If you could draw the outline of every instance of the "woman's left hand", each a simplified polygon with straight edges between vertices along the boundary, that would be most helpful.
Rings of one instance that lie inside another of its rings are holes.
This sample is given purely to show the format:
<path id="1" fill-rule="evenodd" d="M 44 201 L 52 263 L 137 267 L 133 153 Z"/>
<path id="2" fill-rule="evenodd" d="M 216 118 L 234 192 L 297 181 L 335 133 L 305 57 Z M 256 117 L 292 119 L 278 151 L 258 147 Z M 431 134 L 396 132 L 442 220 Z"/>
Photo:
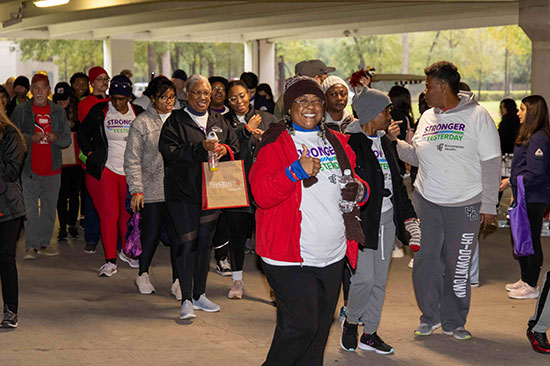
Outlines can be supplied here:
<path id="1" fill-rule="evenodd" d="M 143 194 L 135 194 L 137 195 L 133 195 L 131 201 L 130 205 L 132 210 L 132 212 L 140 211 L 140 209 L 144 207 L 144 201 Z"/>
<path id="2" fill-rule="evenodd" d="M 501 192 L 510 187 L 510 181 L 507 177 L 506 179 L 502 179 L 500 184 L 499 191 L 500 192 Z"/>
<path id="3" fill-rule="evenodd" d="M 254 137 L 258 139 L 261 139 L 262 135 L 263 135 L 264 131 L 258 128 L 256 129 L 251 132 Z"/>
<path id="4" fill-rule="evenodd" d="M 227 148 L 223 145 L 218 145 L 217 152 L 218 159 L 219 159 L 228 153 Z"/>

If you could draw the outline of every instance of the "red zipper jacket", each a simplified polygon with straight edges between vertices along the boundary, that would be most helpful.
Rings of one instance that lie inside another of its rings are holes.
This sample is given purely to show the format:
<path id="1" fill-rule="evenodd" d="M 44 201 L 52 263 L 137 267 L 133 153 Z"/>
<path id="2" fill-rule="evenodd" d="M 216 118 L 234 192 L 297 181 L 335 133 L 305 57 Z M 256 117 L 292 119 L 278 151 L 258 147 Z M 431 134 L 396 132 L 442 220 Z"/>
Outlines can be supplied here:
<path id="1" fill-rule="evenodd" d="M 258 206 L 256 213 L 256 251 L 258 255 L 274 260 L 290 262 L 303 262 L 300 250 L 300 242 L 302 214 L 300 208 L 302 193 L 302 181 L 293 182 L 286 176 L 285 169 L 299 158 L 294 142 L 286 130 L 283 130 L 275 141 L 262 147 L 252 168 L 249 175 L 253 195 Z M 355 154 L 348 144 L 349 136 L 337 132 L 327 131 L 327 134 L 332 133 L 343 146 L 353 172 L 355 167 Z M 346 255 L 352 268 L 356 266 L 358 251 L 358 242 L 348 239 Z M 356 175 L 354 176 L 366 186 L 366 197 L 361 204 L 367 202 L 369 191 L 369 185 Z"/>

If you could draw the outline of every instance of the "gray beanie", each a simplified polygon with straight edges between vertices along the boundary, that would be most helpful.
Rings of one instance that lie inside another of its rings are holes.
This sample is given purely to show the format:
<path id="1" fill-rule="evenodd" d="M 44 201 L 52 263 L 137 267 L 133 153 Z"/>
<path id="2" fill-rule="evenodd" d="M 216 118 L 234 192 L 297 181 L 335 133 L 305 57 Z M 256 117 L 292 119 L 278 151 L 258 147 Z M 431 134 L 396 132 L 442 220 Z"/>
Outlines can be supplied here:
<path id="1" fill-rule="evenodd" d="M 359 120 L 361 125 L 368 123 L 387 107 L 392 104 L 389 97 L 381 91 L 364 87 L 359 93 L 354 96 L 352 103 L 352 107 L 356 114 Z"/>

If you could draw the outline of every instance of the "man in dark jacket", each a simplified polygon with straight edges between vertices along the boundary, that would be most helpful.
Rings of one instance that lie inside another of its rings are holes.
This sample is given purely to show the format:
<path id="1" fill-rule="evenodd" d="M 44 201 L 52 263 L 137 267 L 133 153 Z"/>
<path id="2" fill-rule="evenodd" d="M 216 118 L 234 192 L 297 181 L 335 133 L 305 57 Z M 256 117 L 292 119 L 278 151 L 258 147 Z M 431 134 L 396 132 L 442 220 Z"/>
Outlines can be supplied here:
<path id="1" fill-rule="evenodd" d="M 357 346 L 357 329 L 360 318 L 364 323 L 364 331 L 359 344 L 359 349 L 373 351 L 380 354 L 393 354 L 393 348 L 385 343 L 377 334 L 383 303 L 388 272 L 395 236 L 404 243 L 409 243 L 413 250 L 418 250 L 420 245 L 420 230 L 417 218 L 400 175 L 396 151 L 392 143 L 384 134 L 391 121 L 391 101 L 385 94 L 377 90 L 365 88 L 353 99 L 353 107 L 359 119 L 351 123 L 345 131 L 351 135 L 349 143 L 356 155 L 356 174 L 369 183 L 371 190 L 371 199 L 361 210 L 361 222 L 365 236 L 365 248 L 359 251 L 357 268 L 351 279 L 350 291 L 343 328 L 341 344 L 346 351 L 354 351 Z M 412 235 L 408 242 L 405 235 L 405 229 Z"/>
<path id="2" fill-rule="evenodd" d="M 29 87 L 30 83 L 28 78 L 24 76 L 20 76 L 15 79 L 13 86 L 15 94 L 12 98 L 10 102 L 7 107 L 7 115 L 10 117 L 17 106 L 25 103 L 28 99 L 27 94 L 29 91 Z"/>
<path id="3" fill-rule="evenodd" d="M 47 98 L 51 90 L 48 76 L 37 74 L 32 77 L 31 88 L 33 98 L 22 105 L 17 106 L 12 115 L 12 121 L 21 131 L 27 140 L 28 152 L 24 164 L 22 176 L 23 193 L 27 216 L 25 223 L 25 234 L 26 250 L 25 259 L 37 259 L 37 253 L 49 256 L 59 255 L 58 251 L 50 246 L 50 242 L 55 222 L 57 201 L 60 188 L 62 159 L 61 154 L 61 149 L 68 147 L 71 142 L 66 113 L 63 108 L 51 102 Z M 40 211 L 38 204 L 40 200 Z"/>

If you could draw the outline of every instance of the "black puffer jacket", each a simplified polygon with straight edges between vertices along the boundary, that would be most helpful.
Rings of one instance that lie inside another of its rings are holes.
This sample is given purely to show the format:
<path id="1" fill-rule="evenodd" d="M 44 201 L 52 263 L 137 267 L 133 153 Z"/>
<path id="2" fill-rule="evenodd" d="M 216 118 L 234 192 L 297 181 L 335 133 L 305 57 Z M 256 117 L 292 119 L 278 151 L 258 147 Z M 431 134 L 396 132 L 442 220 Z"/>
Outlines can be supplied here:
<path id="1" fill-rule="evenodd" d="M 87 156 L 86 165 L 87 173 L 100 181 L 102 173 L 107 160 L 108 144 L 104 126 L 105 119 L 108 109 L 109 102 L 101 102 L 92 107 L 80 126 L 77 133 L 78 139 L 78 143 L 83 153 Z M 144 111 L 140 106 L 131 104 L 136 117 Z"/>
<path id="2" fill-rule="evenodd" d="M 23 200 L 20 176 L 25 156 L 24 148 L 18 133 L 15 128 L 10 125 L 5 125 L 4 129 L 3 136 L 0 140 L 0 223 L 21 217 L 25 215 L 25 209 Z"/>
<path id="3" fill-rule="evenodd" d="M 372 150 L 372 141 L 362 132 L 358 132 L 352 123 L 348 128 L 346 132 L 350 135 L 349 144 L 356 155 L 356 165 L 355 172 L 365 181 L 369 182 L 370 190 L 370 198 L 366 205 L 361 207 L 361 223 L 365 236 L 365 247 L 371 249 L 378 249 L 378 238 L 382 204 L 384 193 L 384 176 L 378 160 Z M 408 219 L 417 217 L 406 190 L 399 172 L 398 159 L 396 150 L 391 141 L 386 136 L 382 136 L 381 143 L 386 159 L 389 164 L 392 181 L 393 194 L 391 198 L 394 210 L 394 222 L 396 226 L 396 235 L 403 244 L 408 244 L 404 225 L 404 221 Z"/>
<path id="4" fill-rule="evenodd" d="M 172 112 L 171 116 L 167 119 L 162 128 L 159 141 L 159 149 L 163 157 L 165 174 L 164 179 L 165 197 L 166 201 L 184 201 L 197 204 L 202 203 L 202 163 L 207 161 L 208 153 L 203 147 L 202 143 L 210 131 L 214 131 L 218 137 L 219 143 L 229 146 L 235 155 L 239 152 L 239 143 L 236 135 L 223 116 L 216 112 L 210 110 L 206 128 L 206 134 L 202 131 L 191 117 L 185 110 L 181 109 Z M 229 154 L 222 159 L 229 159 Z"/>

